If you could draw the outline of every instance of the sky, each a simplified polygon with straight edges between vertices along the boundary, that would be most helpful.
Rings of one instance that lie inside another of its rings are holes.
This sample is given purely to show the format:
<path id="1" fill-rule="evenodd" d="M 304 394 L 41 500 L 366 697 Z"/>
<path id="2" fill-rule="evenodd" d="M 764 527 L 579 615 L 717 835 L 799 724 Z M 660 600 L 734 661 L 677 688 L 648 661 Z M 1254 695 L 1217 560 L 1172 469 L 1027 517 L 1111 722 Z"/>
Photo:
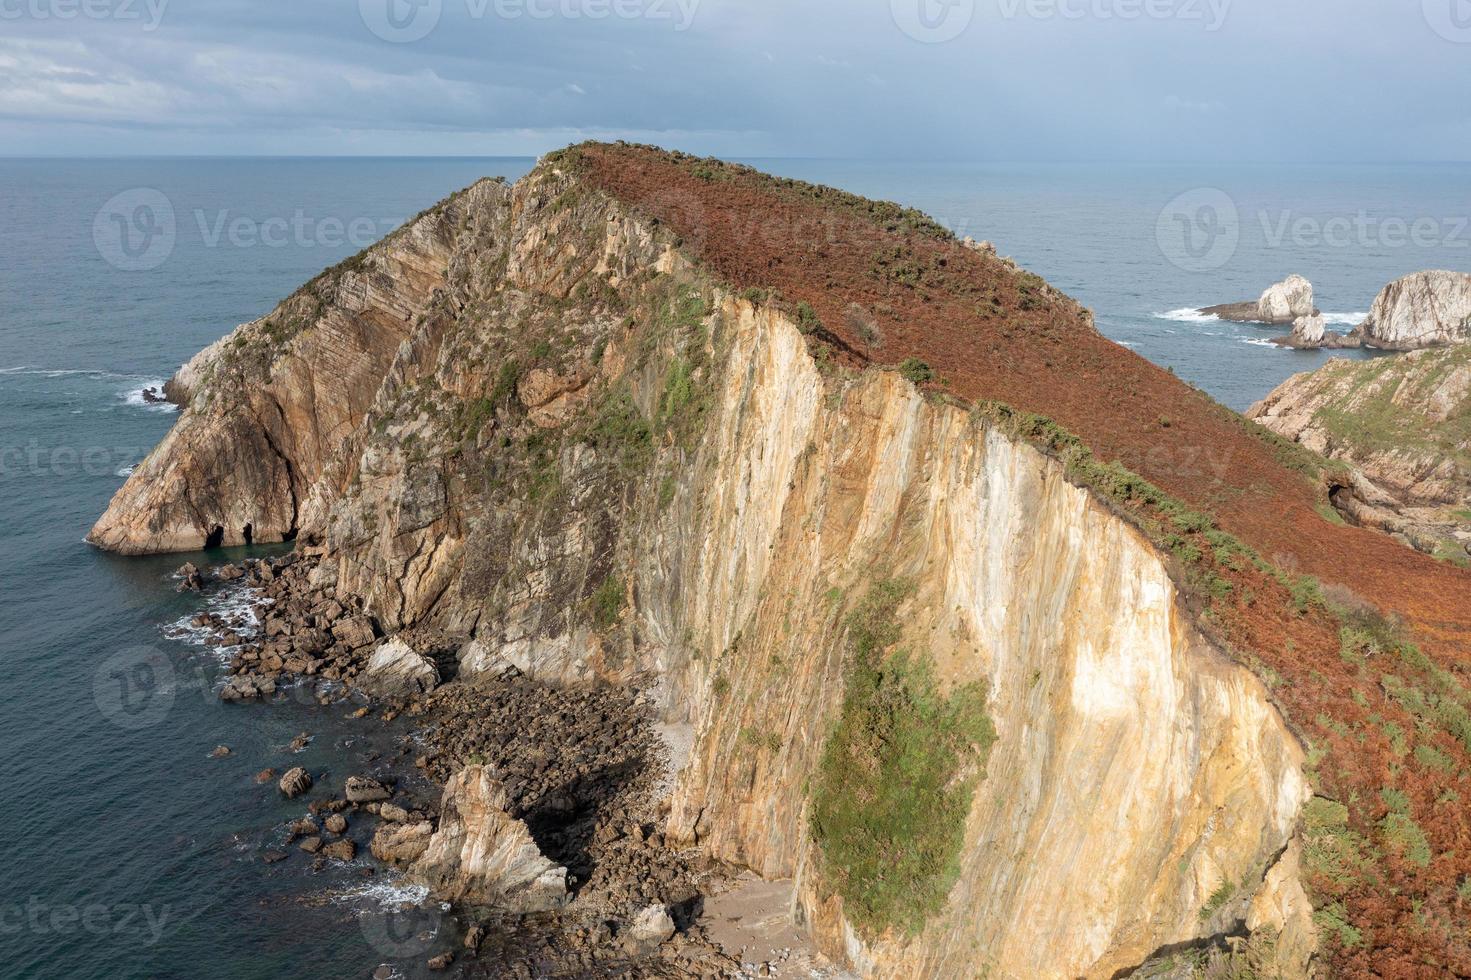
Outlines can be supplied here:
<path id="1" fill-rule="evenodd" d="M 629 139 L 722 156 L 854 157 L 903 160 L 1104 161 L 1471 161 L 1471 0 L 0 0 L 0 155 L 534 155 L 582 139 Z"/>

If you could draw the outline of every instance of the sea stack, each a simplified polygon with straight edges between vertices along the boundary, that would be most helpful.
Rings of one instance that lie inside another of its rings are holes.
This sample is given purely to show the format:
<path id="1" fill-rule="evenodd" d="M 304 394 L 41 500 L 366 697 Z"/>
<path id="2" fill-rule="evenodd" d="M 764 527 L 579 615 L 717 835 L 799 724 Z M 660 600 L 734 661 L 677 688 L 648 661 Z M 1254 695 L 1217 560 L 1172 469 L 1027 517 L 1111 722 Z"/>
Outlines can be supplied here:
<path id="1" fill-rule="evenodd" d="M 1282 281 L 1267 288 L 1257 301 L 1226 304 L 1204 308 L 1200 312 L 1231 321 L 1272 325 L 1292 324 L 1299 318 L 1313 316 L 1318 312 L 1314 304 L 1314 290 L 1311 282 L 1301 275 L 1293 274 Z"/>

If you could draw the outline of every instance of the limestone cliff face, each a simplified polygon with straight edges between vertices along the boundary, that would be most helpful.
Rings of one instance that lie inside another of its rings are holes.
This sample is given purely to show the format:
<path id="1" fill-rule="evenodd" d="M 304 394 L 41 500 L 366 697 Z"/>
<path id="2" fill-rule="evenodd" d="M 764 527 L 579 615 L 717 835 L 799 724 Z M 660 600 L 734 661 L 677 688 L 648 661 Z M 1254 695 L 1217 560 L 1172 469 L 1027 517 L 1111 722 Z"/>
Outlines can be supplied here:
<path id="1" fill-rule="evenodd" d="M 1439 350 L 1427 350 L 1362 362 L 1334 360 L 1314 372 L 1295 375 L 1250 410 L 1249 417 L 1282 436 L 1354 467 L 1352 484 L 1334 497 L 1342 511 L 1357 523 L 1394 533 L 1421 550 L 1460 558 L 1471 544 L 1471 530 L 1464 516 L 1471 505 L 1471 352 L 1465 345 Z"/>
<path id="2" fill-rule="evenodd" d="M 148 480 L 126 486 L 94 537 L 124 551 L 197 543 L 200 528 L 278 507 L 275 527 L 300 529 L 300 547 L 320 553 L 319 580 L 361 597 L 386 629 L 426 630 L 463 645 L 463 675 L 514 665 L 541 680 L 630 684 L 651 693 L 667 725 L 693 741 L 672 787 L 668 833 L 768 876 L 798 878 L 798 914 L 832 955 L 868 976 L 1109 977 L 1169 948 L 1249 927 L 1279 941 L 1281 976 L 1302 972 L 1313 944 L 1291 840 L 1307 791 L 1301 751 L 1258 679 L 1218 651 L 1185 613 L 1162 555 L 1109 507 L 1070 483 L 1060 463 L 891 372 L 839 370 L 799 316 L 768 296 L 735 295 L 691 265 L 667 231 L 592 188 L 552 158 L 511 189 L 484 183 L 419 222 L 413 240 L 368 257 L 423 253 L 423 276 L 394 316 L 362 314 L 383 330 L 371 354 L 378 376 L 327 431 L 296 410 L 267 425 L 219 408 L 218 351 L 180 376 L 191 402 L 175 431 L 148 462 L 153 474 L 200 466 L 199 448 L 217 445 L 253 459 L 257 442 L 293 447 L 274 482 L 195 484 L 157 499 Z M 861 933 L 853 924 L 811 829 L 808 791 L 849 682 L 846 617 L 881 580 L 907 580 L 902 646 L 929 664 L 942 691 L 982 681 L 997 740 L 965 814 L 955 887 L 918 935 Z M 306 378 L 316 331 L 349 315 L 332 311 L 276 360 L 276 377 Z M 272 404 L 303 404 L 311 384 L 263 386 Z"/>
<path id="3" fill-rule="evenodd" d="M 1428 271 L 1409 275 L 1386 286 L 1375 299 L 1368 319 L 1356 331 L 1368 345 L 1393 350 L 1406 350 L 1471 341 L 1471 274 L 1446 271 Z"/>
<path id="4" fill-rule="evenodd" d="M 802 912 L 832 954 L 880 976 L 1105 976 L 1143 962 L 1157 949 L 1212 934 L 1246 918 L 1263 876 L 1286 846 L 1307 793 L 1299 749 L 1252 673 L 1221 658 L 1183 616 L 1164 566 L 1142 537 L 1064 478 L 1060 465 L 987 429 L 956 408 L 928 401 L 894 375 L 873 375 L 819 397 L 826 387 L 792 326 L 758 312 L 732 310 L 738 326 L 733 357 L 744 369 L 728 378 L 713 440 L 726 464 L 701 484 L 706 516 L 693 535 L 702 545 L 680 572 L 686 599 L 655 632 L 677 636 L 693 626 L 694 669 L 711 693 L 696 701 L 697 749 L 676 793 L 671 830 L 770 876 L 799 876 Z M 968 820 L 961 875 L 944 913 L 914 939 L 863 940 L 846 924 L 841 900 L 832 897 L 808 834 L 804 783 L 813 772 L 844 681 L 840 618 L 879 572 L 907 577 L 919 587 L 900 615 L 910 644 L 927 649 L 947 683 L 985 679 L 999 738 Z M 641 563 L 640 592 L 668 595 L 672 551 Z M 1243 883 L 1215 919 L 1200 914 L 1222 883 Z"/>

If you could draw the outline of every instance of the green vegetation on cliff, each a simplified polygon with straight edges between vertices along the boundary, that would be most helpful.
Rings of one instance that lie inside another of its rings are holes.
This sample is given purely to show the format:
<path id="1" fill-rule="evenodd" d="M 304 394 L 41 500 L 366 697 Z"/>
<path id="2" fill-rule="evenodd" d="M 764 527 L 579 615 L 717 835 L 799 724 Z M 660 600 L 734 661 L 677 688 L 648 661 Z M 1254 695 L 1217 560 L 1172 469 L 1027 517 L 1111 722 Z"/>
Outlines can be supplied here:
<path id="1" fill-rule="evenodd" d="M 985 709 L 986 691 L 980 683 L 940 693 L 925 654 L 902 650 L 888 653 L 901 637 L 896 611 L 911 589 L 905 582 L 887 581 L 875 586 L 848 619 L 849 649 L 844 700 L 838 724 L 827 740 L 812 791 L 812 829 L 828 879 L 845 901 L 845 913 L 856 926 L 872 936 L 892 928 L 913 936 L 941 906 L 958 876 L 965 821 L 975 787 L 996 734 Z"/>

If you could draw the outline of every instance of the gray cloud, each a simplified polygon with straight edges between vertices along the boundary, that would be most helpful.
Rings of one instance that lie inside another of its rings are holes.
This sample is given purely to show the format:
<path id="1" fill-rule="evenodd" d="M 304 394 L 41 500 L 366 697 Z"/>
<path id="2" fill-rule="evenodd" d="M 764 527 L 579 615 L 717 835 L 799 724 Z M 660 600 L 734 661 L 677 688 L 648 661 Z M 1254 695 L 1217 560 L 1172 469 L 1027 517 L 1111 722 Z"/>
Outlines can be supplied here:
<path id="1" fill-rule="evenodd" d="M 919 158 L 1216 160 L 1466 159 L 1471 156 L 1471 40 L 1436 31 L 1433 4 L 1468 0 L 990 0 L 458 0 L 362 0 L 316 0 L 0 0 L 0 141 L 14 154 L 271 153 L 533 153 L 585 137 L 641 139 L 726 155 L 854 155 Z M 369 29 L 376 18 L 383 32 L 433 24 L 418 40 L 392 44 Z"/>

